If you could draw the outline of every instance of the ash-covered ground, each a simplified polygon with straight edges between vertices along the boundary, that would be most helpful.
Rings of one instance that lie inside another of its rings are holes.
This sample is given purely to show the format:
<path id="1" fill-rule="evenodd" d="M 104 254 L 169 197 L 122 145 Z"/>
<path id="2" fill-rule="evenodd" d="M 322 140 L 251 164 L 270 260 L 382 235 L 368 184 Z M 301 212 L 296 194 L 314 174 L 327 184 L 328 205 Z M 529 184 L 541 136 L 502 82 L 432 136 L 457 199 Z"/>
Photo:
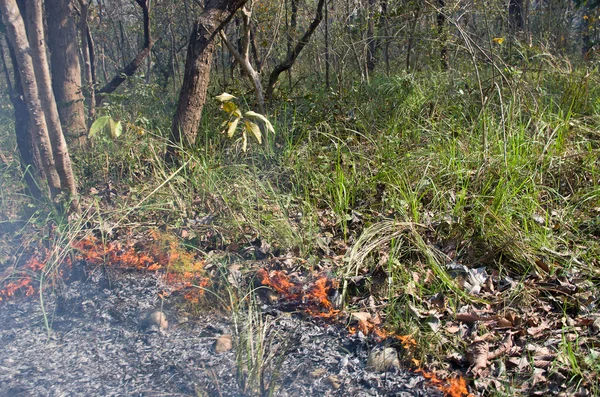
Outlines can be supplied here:
<path id="1" fill-rule="evenodd" d="M 120 269 L 90 269 L 83 276 L 43 295 L 44 311 L 39 299 L 25 298 L 0 303 L 0 396 L 256 396 L 273 391 L 276 396 L 441 396 L 440 392 L 428 386 L 422 376 L 397 368 L 381 373 L 366 369 L 367 358 L 374 345 L 366 339 L 348 334 L 342 326 L 299 315 L 270 310 L 261 317 L 264 330 L 265 354 L 262 358 L 254 353 L 254 365 L 247 365 L 248 354 L 236 360 L 236 351 L 249 352 L 249 344 L 238 337 L 230 315 L 212 310 L 197 314 L 188 313 L 182 298 L 174 295 L 161 302 L 157 295 L 162 289 L 160 275 Z M 165 330 L 147 324 L 143 319 L 155 310 L 163 310 L 169 323 Z M 224 334 L 232 334 L 233 349 L 220 353 L 215 352 L 215 341 Z M 247 369 L 257 368 L 257 362 L 262 369 L 263 381 L 249 382 Z"/>

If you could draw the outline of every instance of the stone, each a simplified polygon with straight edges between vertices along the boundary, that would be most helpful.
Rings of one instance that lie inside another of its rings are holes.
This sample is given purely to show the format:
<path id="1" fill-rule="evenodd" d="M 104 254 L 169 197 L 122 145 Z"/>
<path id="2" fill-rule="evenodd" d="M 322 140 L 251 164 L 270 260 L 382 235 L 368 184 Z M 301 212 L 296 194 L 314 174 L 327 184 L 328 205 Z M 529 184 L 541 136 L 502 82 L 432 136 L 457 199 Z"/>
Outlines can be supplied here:
<path id="1" fill-rule="evenodd" d="M 165 331 L 168 327 L 168 321 L 166 315 L 161 311 L 157 310 L 149 314 L 146 318 L 142 323 L 142 328 L 148 328 L 154 326 L 159 329 Z"/>
<path id="2" fill-rule="evenodd" d="M 368 357 L 366 369 L 378 372 L 384 372 L 390 370 L 394 368 L 400 368 L 400 363 L 396 349 L 389 347 L 385 348 L 376 350 L 372 350 Z"/>
<path id="3" fill-rule="evenodd" d="M 220 336 L 219 336 L 215 343 L 215 345 L 214 349 L 216 353 L 221 353 L 226 352 L 232 349 L 232 336 L 229 334 L 224 334 Z"/>

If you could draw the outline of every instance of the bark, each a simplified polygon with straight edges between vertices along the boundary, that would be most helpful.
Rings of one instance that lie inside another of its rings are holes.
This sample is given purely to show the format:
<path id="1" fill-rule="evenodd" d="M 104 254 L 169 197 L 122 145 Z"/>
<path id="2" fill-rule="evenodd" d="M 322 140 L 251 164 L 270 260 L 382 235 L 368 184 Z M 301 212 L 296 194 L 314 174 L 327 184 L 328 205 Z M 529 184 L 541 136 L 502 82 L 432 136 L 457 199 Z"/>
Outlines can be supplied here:
<path id="1" fill-rule="evenodd" d="M 289 51 L 285 60 L 276 66 L 270 74 L 266 94 L 267 102 L 271 99 L 280 74 L 290 69 L 303 49 L 308 43 L 311 37 L 322 20 L 323 18 L 323 11 L 325 0 L 319 0 L 315 17 L 302 37 L 291 51 Z"/>
<path id="2" fill-rule="evenodd" d="M 51 53 L 52 85 L 58 107 L 60 118 L 66 137 L 71 141 L 83 145 L 86 141 L 86 128 L 84 103 L 81 88 L 82 84 L 75 23 L 73 17 L 73 5 L 71 0 L 47 0 L 46 4 L 48 32 L 48 44 Z"/>
<path id="3" fill-rule="evenodd" d="M 231 19 L 237 10 L 245 4 L 247 0 L 207 0 L 204 11 L 195 22 L 189 39 L 184 74 L 183 84 L 180 93 L 176 111 L 173 119 L 169 143 L 165 158 L 167 162 L 173 162 L 177 156 L 176 149 L 181 145 L 194 145 L 205 100 L 209 80 L 214 47 L 214 38 L 218 33 Z"/>
<path id="4" fill-rule="evenodd" d="M 90 44 L 88 40 L 89 36 L 88 18 L 89 10 L 89 5 L 88 0 L 79 0 L 80 8 L 80 35 L 82 56 L 84 64 L 84 69 L 86 81 L 88 97 L 87 107 L 88 105 L 88 123 L 91 125 L 95 118 L 95 105 L 96 101 L 95 96 L 95 87 L 96 83 L 93 68 L 92 58 L 90 48 Z"/>
<path id="5" fill-rule="evenodd" d="M 411 31 L 408 38 L 407 48 L 406 63 L 406 71 L 410 70 L 411 57 L 412 49 L 413 48 L 416 29 L 420 15 L 421 7 L 419 0 L 417 4 L 416 8 L 413 12 L 414 17 L 412 22 Z"/>
<path id="6" fill-rule="evenodd" d="M 328 6 L 326 2 L 324 11 L 325 23 L 325 75 L 326 87 L 329 91 L 330 85 L 330 53 L 329 46 L 330 48 L 329 37 L 329 23 Z"/>
<path id="7" fill-rule="evenodd" d="M 388 0 L 380 0 L 381 8 L 381 22 L 383 26 L 384 39 L 384 57 L 386 69 L 386 75 L 389 76 L 390 74 L 390 59 L 389 52 L 390 42 L 389 31 L 388 8 Z"/>
<path id="8" fill-rule="evenodd" d="M 103 87 L 96 92 L 96 106 L 99 106 L 102 102 L 106 94 L 109 94 L 115 91 L 126 79 L 128 77 L 132 76 L 142 65 L 145 59 L 150 53 L 152 42 L 150 30 L 150 21 L 148 3 L 149 0 L 135 0 L 138 5 L 142 8 L 143 16 L 144 41 L 143 46 L 134 59 L 120 71 Z"/>
<path id="9" fill-rule="evenodd" d="M 446 21 L 446 17 L 444 12 L 445 4 L 445 0 L 438 0 L 437 22 L 439 41 L 440 39 L 440 57 L 441 67 L 443 71 L 448 70 L 449 66 L 448 54 L 447 39 L 447 34 L 445 25 Z"/>
<path id="10" fill-rule="evenodd" d="M 508 13 L 509 15 L 509 25 L 511 29 L 513 34 L 522 31 L 524 26 L 523 9 L 523 0 L 510 0 L 509 3 Z"/>
<path id="11" fill-rule="evenodd" d="M 238 51 L 227 38 L 223 30 L 220 31 L 220 36 L 230 52 L 237 61 L 244 72 L 248 77 L 253 85 L 257 102 L 259 113 L 264 114 L 265 112 L 265 103 L 263 90 L 260 75 L 253 67 L 250 60 L 250 44 L 251 40 L 250 33 L 250 22 L 252 10 L 244 7 L 242 9 L 242 36 L 240 42 L 240 51 Z"/>
<path id="12" fill-rule="evenodd" d="M 56 169 L 60 180 L 61 189 L 68 194 L 71 204 L 71 210 L 78 211 L 78 203 L 77 190 L 67 145 L 64 137 L 57 107 L 53 92 L 45 42 L 43 17 L 42 0 L 26 0 L 27 10 L 27 23 L 31 53 L 41 108 L 46 122 Z"/>
<path id="13" fill-rule="evenodd" d="M 40 173 L 39 170 L 43 170 L 39 154 L 35 145 L 32 139 L 32 135 L 30 130 L 29 115 L 25 101 L 17 63 L 15 54 L 12 46 L 8 43 L 8 47 L 14 76 L 14 83 L 9 85 L 10 97 L 14 109 L 16 141 L 20 156 L 20 162 L 26 184 L 32 196 L 37 199 L 41 199 L 43 196 L 42 191 L 39 186 L 39 181 L 45 179 L 45 175 Z M 2 50 L 2 61 L 5 75 L 8 83 L 10 81 L 7 63 L 4 57 L 4 50 Z"/>
<path id="14" fill-rule="evenodd" d="M 0 0 L 0 11 L 7 29 L 7 37 L 14 50 L 20 76 L 23 86 L 23 91 L 32 127 L 34 133 L 32 137 L 39 151 L 40 158 L 50 191 L 50 196 L 53 200 L 61 191 L 60 180 L 55 166 L 51 143 L 39 96 L 32 59 L 22 16 L 15 0 Z"/>
<path id="15" fill-rule="evenodd" d="M 377 45 L 377 41 L 375 37 L 375 27 L 376 23 L 375 18 L 375 0 L 369 0 L 369 5 L 367 27 L 367 52 L 366 56 L 367 70 L 369 73 L 374 71 L 376 64 L 376 59 L 375 54 Z"/>

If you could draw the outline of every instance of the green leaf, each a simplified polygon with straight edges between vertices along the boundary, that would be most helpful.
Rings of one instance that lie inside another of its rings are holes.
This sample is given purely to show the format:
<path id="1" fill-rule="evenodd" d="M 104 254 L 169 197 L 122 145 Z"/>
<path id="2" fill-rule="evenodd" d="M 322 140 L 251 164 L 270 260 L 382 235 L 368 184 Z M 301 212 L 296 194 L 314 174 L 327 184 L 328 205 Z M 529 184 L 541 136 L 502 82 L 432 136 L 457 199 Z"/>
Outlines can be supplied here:
<path id="1" fill-rule="evenodd" d="M 112 120 L 110 116 L 101 116 L 93 123 L 88 134 L 88 138 L 92 138 L 95 135 L 105 130 L 110 121 L 111 120 Z"/>
<path id="2" fill-rule="evenodd" d="M 241 118 L 239 117 L 229 123 L 229 126 L 227 131 L 227 135 L 230 139 L 234 134 L 236 129 Z"/>
<path id="3" fill-rule="evenodd" d="M 261 134 L 261 133 L 260 129 L 258 125 L 248 120 L 245 120 L 245 129 L 253 134 L 257 140 L 259 144 L 262 143 Z"/>
<path id="4" fill-rule="evenodd" d="M 270 121 L 263 115 L 253 111 L 249 111 L 245 113 L 246 118 L 247 117 L 253 118 L 257 118 L 264 122 L 267 129 L 267 131 L 271 131 L 274 135 L 275 131 Z"/>
<path id="5" fill-rule="evenodd" d="M 111 127 L 111 131 L 110 131 L 112 139 L 116 139 L 120 137 L 122 134 L 123 127 L 121 121 L 116 122 L 116 124 L 111 118 L 111 124 L 110 122 Z"/>

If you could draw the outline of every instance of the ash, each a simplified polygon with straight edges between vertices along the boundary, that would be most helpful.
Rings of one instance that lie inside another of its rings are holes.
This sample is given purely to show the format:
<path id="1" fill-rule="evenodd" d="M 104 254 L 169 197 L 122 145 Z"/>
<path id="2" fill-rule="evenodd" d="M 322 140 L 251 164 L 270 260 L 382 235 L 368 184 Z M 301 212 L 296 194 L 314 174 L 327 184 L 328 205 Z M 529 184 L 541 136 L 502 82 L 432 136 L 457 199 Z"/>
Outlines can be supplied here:
<path id="1" fill-rule="evenodd" d="M 63 287 L 44 294 L 44 311 L 38 299 L 16 299 L 0 304 L 0 396 L 258 396 L 262 395 L 293 396 L 441 396 L 440 392 L 428 387 L 423 377 L 405 370 L 395 368 L 385 373 L 376 373 L 366 369 L 367 356 L 375 344 L 364 338 L 349 335 L 342 326 L 268 308 L 262 315 L 269 329 L 265 332 L 265 355 L 259 365 L 247 366 L 248 355 L 239 354 L 241 348 L 247 350 L 247 344 L 235 335 L 231 314 L 212 312 L 193 314 L 186 312 L 189 307 L 181 297 L 174 295 L 161 302 L 157 295 L 163 288 L 159 275 L 115 269 L 88 269 L 84 276 L 66 283 Z M 154 310 L 163 310 L 170 324 L 165 331 L 143 322 Z M 233 349 L 223 353 L 215 353 L 214 343 L 222 334 L 233 334 Z M 259 368 L 263 376 L 252 384 L 247 369 Z"/>

